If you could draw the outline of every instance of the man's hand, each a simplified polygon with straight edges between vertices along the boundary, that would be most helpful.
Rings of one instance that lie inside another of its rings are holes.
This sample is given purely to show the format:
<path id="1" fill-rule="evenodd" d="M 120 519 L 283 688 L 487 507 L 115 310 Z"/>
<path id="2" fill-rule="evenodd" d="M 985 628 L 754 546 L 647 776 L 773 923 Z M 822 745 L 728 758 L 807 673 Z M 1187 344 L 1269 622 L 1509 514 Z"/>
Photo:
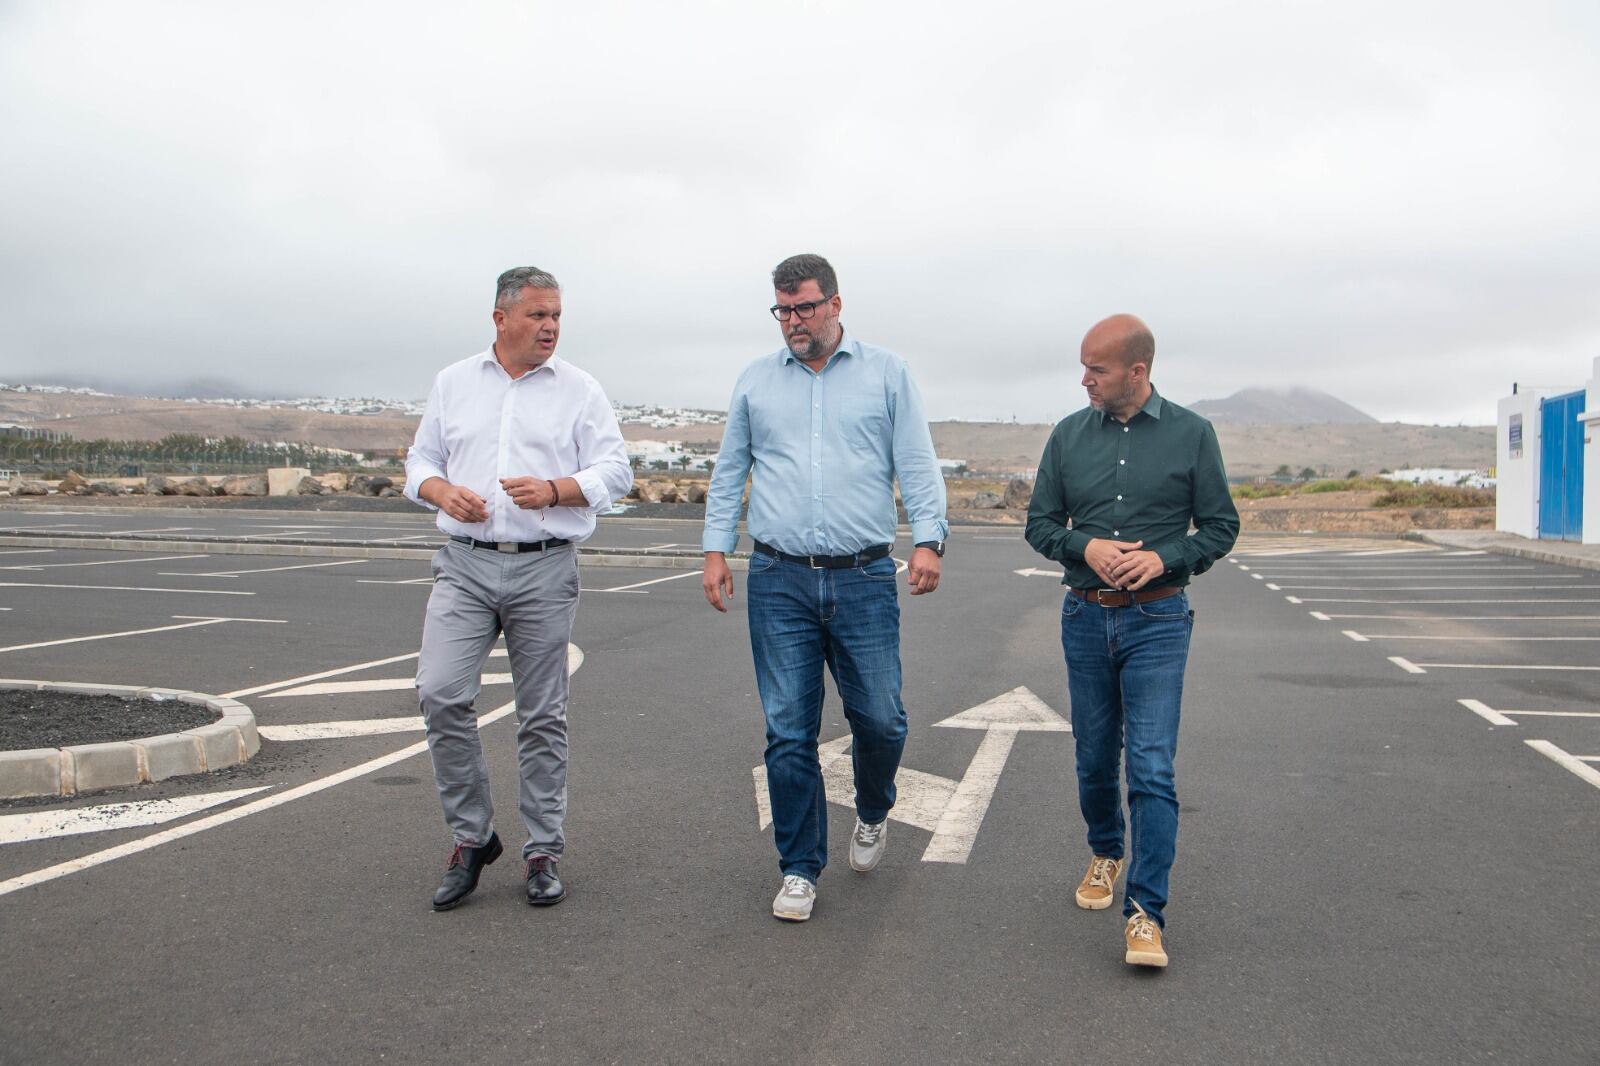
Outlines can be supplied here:
<path id="1" fill-rule="evenodd" d="M 726 613 L 723 598 L 724 593 L 731 604 L 734 592 L 734 584 L 731 572 L 727 565 L 724 553 L 718 552 L 706 552 L 705 557 L 705 564 L 702 576 L 702 586 L 705 597 L 710 605 L 720 612 Z"/>
<path id="2" fill-rule="evenodd" d="M 551 482 L 529 476 L 500 479 L 501 487 L 510 497 L 517 507 L 530 510 L 541 509 L 554 505 L 556 501 Z"/>
<path id="3" fill-rule="evenodd" d="M 1133 591 L 1141 589 L 1150 581 L 1165 572 L 1165 565 L 1156 552 L 1147 550 L 1125 552 L 1113 566 L 1111 571 L 1115 587 Z"/>
<path id="4" fill-rule="evenodd" d="M 1142 547 L 1142 541 L 1125 542 L 1099 538 L 1095 538 L 1090 540 L 1084 551 L 1085 561 L 1105 583 L 1108 588 L 1120 588 L 1114 571 L 1126 554 Z"/>
<path id="5" fill-rule="evenodd" d="M 479 495 L 464 487 L 450 483 L 441 478 L 430 478 L 419 487 L 418 495 L 457 521 L 470 524 L 480 523 L 488 520 L 488 508 L 486 503 Z"/>
<path id="6" fill-rule="evenodd" d="M 941 574 L 941 558 L 931 548 L 914 548 L 908 567 L 908 576 L 911 596 L 934 592 L 938 586 Z"/>

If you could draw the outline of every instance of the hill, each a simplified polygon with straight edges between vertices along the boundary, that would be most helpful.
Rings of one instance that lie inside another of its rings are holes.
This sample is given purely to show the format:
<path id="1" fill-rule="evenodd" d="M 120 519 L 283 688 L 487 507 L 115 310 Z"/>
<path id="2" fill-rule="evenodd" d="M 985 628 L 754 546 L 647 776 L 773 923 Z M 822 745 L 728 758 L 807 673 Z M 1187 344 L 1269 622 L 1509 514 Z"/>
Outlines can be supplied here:
<path id="1" fill-rule="evenodd" d="M 1376 424 L 1378 420 L 1328 393 L 1312 389 L 1295 387 L 1286 389 L 1251 388 L 1243 389 L 1224 399 L 1202 400 L 1187 406 L 1217 424 L 1278 425 L 1342 424 Z"/>
<path id="2" fill-rule="evenodd" d="M 39 426 L 83 440 L 100 438 L 156 440 L 174 431 L 212 437 L 234 435 L 257 441 L 298 441 L 357 451 L 406 447 L 413 439 L 417 419 L 398 414 L 344 415 L 285 408 L 243 408 L 203 403 L 118 396 L 0 392 L 0 422 Z M 1428 426 L 1369 422 L 1280 425 L 1218 422 L 1217 429 L 1230 474 L 1237 478 L 1267 475 L 1286 463 L 1295 473 L 1306 467 L 1340 476 L 1352 469 L 1365 473 L 1405 467 L 1486 468 L 1494 463 L 1494 428 Z M 974 473 L 1009 473 L 1033 469 L 1037 462 L 1052 425 L 948 421 L 930 427 L 939 456 L 963 459 Z M 713 450 L 721 439 L 721 425 L 693 425 L 668 430 L 627 423 L 622 428 L 627 439 L 670 439 Z"/>

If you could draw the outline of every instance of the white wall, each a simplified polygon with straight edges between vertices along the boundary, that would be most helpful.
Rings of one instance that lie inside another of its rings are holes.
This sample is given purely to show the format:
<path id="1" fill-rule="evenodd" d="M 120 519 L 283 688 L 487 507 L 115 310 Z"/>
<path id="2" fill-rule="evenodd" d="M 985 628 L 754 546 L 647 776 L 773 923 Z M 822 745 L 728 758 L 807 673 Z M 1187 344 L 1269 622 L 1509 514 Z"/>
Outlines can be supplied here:
<path id="1" fill-rule="evenodd" d="M 1540 399 L 1558 393 L 1549 389 L 1531 389 L 1503 398 L 1498 402 L 1496 457 L 1496 529 L 1533 539 L 1538 537 L 1539 467 L 1541 423 Z M 1512 459 L 1510 453 L 1509 430 L 1512 414 L 1522 414 L 1522 452 L 1520 458 Z"/>
<path id="2" fill-rule="evenodd" d="M 1582 541 L 1587 544 L 1600 544 L 1600 358 L 1595 358 L 1593 372 L 1586 389 L 1583 454 L 1584 474 L 1582 521 Z"/>

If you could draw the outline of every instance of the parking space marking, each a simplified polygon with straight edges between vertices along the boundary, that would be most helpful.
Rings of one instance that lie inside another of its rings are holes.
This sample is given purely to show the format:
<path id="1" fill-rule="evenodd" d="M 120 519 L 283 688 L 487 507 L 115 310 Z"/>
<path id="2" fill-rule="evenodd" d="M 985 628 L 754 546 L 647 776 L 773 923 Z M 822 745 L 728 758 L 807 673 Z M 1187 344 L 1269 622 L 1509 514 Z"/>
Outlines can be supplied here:
<path id="1" fill-rule="evenodd" d="M 1567 590 L 1600 590 L 1600 585 L 1555 585 L 1514 584 L 1508 585 L 1405 586 L 1394 586 L 1380 591 L 1431 591 L 1524 591 Z M 1322 585 L 1306 586 L 1284 585 L 1284 589 L 1299 591 L 1356 591 L 1371 592 L 1376 590 L 1344 585 Z"/>
<path id="2" fill-rule="evenodd" d="M 0 581 L 0 587 L 19 587 L 48 588 L 69 590 L 122 591 L 168 593 L 177 593 L 199 595 L 254 596 L 256 592 L 237 590 L 187 589 L 179 588 L 118 586 L 61 584 L 26 582 Z"/>
<path id="3" fill-rule="evenodd" d="M 1548 605 L 1552 603 L 1600 603 L 1600 598 L 1566 598 L 1559 600 L 1553 600 L 1549 597 L 1533 599 L 1446 599 L 1440 600 L 1418 599 L 1400 599 L 1396 600 L 1353 598 L 1301 598 L 1286 596 L 1293 603 L 1351 603 L 1374 604 L 1413 605 L 1486 604 L 1537 604 Z"/>
<path id="4" fill-rule="evenodd" d="M 1414 672 L 1425 672 L 1430 669 L 1514 670 L 1574 672 L 1600 672 L 1600 666 L 1576 665 L 1493 664 L 1457 663 L 1423 662 L 1406 665 Z M 1391 661 L 1401 663 L 1407 660 L 1391 657 Z"/>
<path id="5" fill-rule="evenodd" d="M 165 799 L 109 804 L 75 809 L 0 816 L 0 846 L 71 835 L 137 828 L 171 821 L 251 795 L 266 791 L 269 786 L 256 787 Z"/>
<path id="6" fill-rule="evenodd" d="M 1527 740 L 1523 742 L 1596 788 L 1600 788 L 1600 771 L 1589 765 L 1588 761 L 1594 761 L 1597 757 L 1581 757 L 1573 755 L 1554 744 L 1544 740 Z"/>
<path id="7" fill-rule="evenodd" d="M 158 561 L 168 561 L 180 559 L 208 558 L 204 555 L 171 555 L 165 556 L 134 558 L 120 558 L 107 560 L 53 563 L 24 564 L 5 566 L 0 566 L 0 570 L 22 570 L 35 571 L 50 568 L 83 567 L 108 565 L 131 564 Z"/>
<path id="8" fill-rule="evenodd" d="M 1344 619 L 1411 621 L 1430 623 L 1445 623 L 1465 621 L 1523 622 L 1536 621 L 1600 621 L 1600 615 L 1445 615 L 1431 614 L 1427 615 L 1385 614 L 1326 614 L 1312 610 L 1311 615 L 1321 620 Z"/>
<path id="9" fill-rule="evenodd" d="M 169 573 L 163 572 L 161 576 L 212 577 L 233 577 L 245 575 L 303 569 L 344 566 L 365 563 L 371 561 L 364 559 L 352 559 L 306 564 L 300 564 L 276 567 L 217 572 L 187 572 Z"/>
<path id="10" fill-rule="evenodd" d="M 357 583 L 403 585 L 433 584 L 433 578 L 429 577 L 407 579 L 357 579 Z"/>
<path id="11" fill-rule="evenodd" d="M 25 644 L 0 647 L 0 653 L 34 649 L 129 636 L 163 632 L 208 626 L 218 624 L 227 619 L 209 619 L 190 621 L 179 624 L 91 635 Z"/>
<path id="12" fill-rule="evenodd" d="M 1591 642 L 1600 641 L 1600 636 L 1470 636 L 1419 634 L 1360 634 L 1353 630 L 1343 630 L 1345 634 L 1358 641 L 1382 640 L 1424 640 L 1466 642 Z"/>
<path id="13" fill-rule="evenodd" d="M 1426 670 L 1419 666 L 1402 657 L 1394 656 L 1390 656 L 1387 660 L 1409 673 L 1416 674 L 1421 674 L 1426 673 Z"/>
<path id="14" fill-rule="evenodd" d="M 1475 699 L 1458 699 L 1458 703 L 1482 717 L 1493 725 L 1500 726 L 1516 726 L 1516 721 Z"/>
<path id="15" fill-rule="evenodd" d="M 629 591 L 664 582 L 690 577 L 698 576 L 704 571 L 692 570 L 676 574 L 622 586 L 601 589 L 585 590 L 597 592 L 620 592 Z"/>
<path id="16" fill-rule="evenodd" d="M 269 683 L 221 694 L 225 698 L 236 699 L 259 694 L 282 688 L 391 664 L 417 658 L 421 652 L 413 652 L 355 664 L 276 682 Z"/>
<path id="17" fill-rule="evenodd" d="M 53 554 L 57 549 L 45 548 L 32 548 L 28 549 L 16 549 L 0 550 L 0 555 L 35 554 Z"/>
<path id="18" fill-rule="evenodd" d="M 121 536 L 142 534 L 188 531 L 192 532 L 205 531 L 211 531 L 214 527 L 158 527 L 156 528 L 141 528 L 121 530 L 106 530 L 99 534 L 103 536 Z"/>
<path id="19" fill-rule="evenodd" d="M 262 698 L 276 698 L 319 695 L 339 695 L 372 692 L 400 691 L 415 687 L 414 677 L 369 679 L 355 681 L 314 683 L 265 694 Z M 480 685 L 486 686 L 512 683 L 511 673 L 481 674 Z"/>

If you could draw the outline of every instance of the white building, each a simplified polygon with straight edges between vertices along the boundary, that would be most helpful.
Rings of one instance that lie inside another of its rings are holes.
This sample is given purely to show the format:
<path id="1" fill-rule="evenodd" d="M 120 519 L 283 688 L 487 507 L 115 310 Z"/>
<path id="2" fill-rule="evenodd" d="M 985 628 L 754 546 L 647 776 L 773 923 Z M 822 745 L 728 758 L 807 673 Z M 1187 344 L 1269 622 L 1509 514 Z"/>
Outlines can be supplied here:
<path id="1" fill-rule="evenodd" d="M 1497 424 L 1497 529 L 1533 539 L 1558 539 L 1600 544 L 1600 433 L 1600 360 L 1596 358 L 1587 386 L 1571 390 L 1536 388 L 1521 390 L 1499 401 Z"/>

